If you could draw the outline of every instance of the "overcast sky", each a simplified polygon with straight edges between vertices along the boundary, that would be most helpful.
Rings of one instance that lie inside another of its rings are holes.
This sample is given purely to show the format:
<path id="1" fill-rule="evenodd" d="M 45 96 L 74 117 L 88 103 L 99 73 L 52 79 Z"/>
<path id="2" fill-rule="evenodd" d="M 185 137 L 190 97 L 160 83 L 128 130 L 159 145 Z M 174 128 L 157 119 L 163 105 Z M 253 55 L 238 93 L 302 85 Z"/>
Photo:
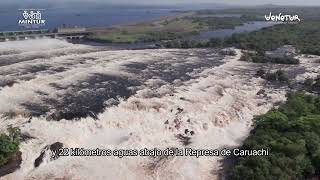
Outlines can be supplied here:
<path id="1" fill-rule="evenodd" d="M 245 5 L 257 5 L 266 4 L 287 5 L 320 5 L 320 0 L 53 0 L 55 1 L 49 0 L 0 0 L 0 4 L 3 3 L 10 3 L 17 2 L 21 3 L 26 2 L 34 2 L 32 3 L 39 2 L 68 2 L 72 1 L 91 2 L 100 2 L 116 4 L 148 4 L 171 4 L 198 3 L 196 4 L 203 3 L 217 3 L 224 4 Z"/>
<path id="2" fill-rule="evenodd" d="M 213 3 L 232 4 L 241 5 L 245 4 L 246 5 L 251 5 L 268 4 L 272 4 L 291 5 L 320 5 L 320 0 L 134 0 L 137 2 L 146 3 L 176 3 Z M 130 0 L 106 0 L 104 1 L 117 2 L 127 2 L 131 3 L 134 1 Z M 86 0 L 88 1 L 90 0 Z"/>

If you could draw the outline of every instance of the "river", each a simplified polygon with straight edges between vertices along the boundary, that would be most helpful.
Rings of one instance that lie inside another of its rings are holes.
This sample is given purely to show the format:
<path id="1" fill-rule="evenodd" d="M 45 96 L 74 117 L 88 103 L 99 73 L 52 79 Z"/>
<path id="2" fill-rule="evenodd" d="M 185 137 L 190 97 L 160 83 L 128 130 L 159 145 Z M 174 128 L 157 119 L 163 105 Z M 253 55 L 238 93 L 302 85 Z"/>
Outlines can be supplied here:
<path id="1" fill-rule="evenodd" d="M 52 179 L 130 179 L 134 180 L 147 179 L 192 179 L 197 180 L 218 178 L 223 157 L 212 156 L 194 157 L 160 157 L 136 156 L 120 158 L 120 154 L 111 156 L 75 156 L 52 158 L 51 145 L 61 144 L 65 148 L 74 148 L 120 150 L 136 150 L 157 148 L 163 150 L 169 148 L 220 149 L 239 145 L 251 130 L 251 120 L 254 116 L 268 111 L 273 103 L 285 98 L 282 94 L 263 86 L 265 82 L 260 78 L 255 78 L 256 68 L 252 65 L 238 60 L 241 55 L 240 50 L 235 50 L 236 56 L 222 56 L 217 49 L 170 49 L 120 50 L 108 51 L 103 47 L 72 44 L 56 39 L 36 39 L 22 41 L 0 42 L 0 131 L 3 132 L 9 125 L 20 128 L 22 134 L 27 138 L 21 144 L 22 161 L 20 169 L 0 179 L 35 179 L 39 180 Z M 260 97 L 255 94 L 264 88 L 269 97 Z"/>
<path id="2" fill-rule="evenodd" d="M 251 21 L 253 22 L 244 23 L 243 25 L 237 26 L 233 29 L 220 29 L 211 31 L 203 32 L 197 35 L 186 38 L 188 40 L 203 40 L 213 38 L 223 38 L 232 36 L 235 33 L 239 33 L 250 32 L 254 31 L 267 27 L 273 26 L 280 23 L 269 22 L 265 21 Z"/>
<path id="3" fill-rule="evenodd" d="M 191 37 L 187 37 L 183 40 L 207 40 L 211 38 L 222 38 L 229 37 L 235 33 L 251 32 L 257 30 L 267 27 L 273 26 L 280 23 L 269 22 L 263 21 L 251 21 L 253 22 L 245 23 L 241 26 L 237 26 L 233 29 L 220 29 L 212 31 L 203 32 L 197 35 L 189 36 Z M 128 44 L 126 43 L 112 43 L 94 42 L 86 40 L 75 40 L 77 41 L 72 41 L 72 43 L 77 43 L 89 45 L 94 46 L 104 46 L 109 47 L 113 49 L 151 49 L 158 48 L 155 42 L 141 43 Z"/>

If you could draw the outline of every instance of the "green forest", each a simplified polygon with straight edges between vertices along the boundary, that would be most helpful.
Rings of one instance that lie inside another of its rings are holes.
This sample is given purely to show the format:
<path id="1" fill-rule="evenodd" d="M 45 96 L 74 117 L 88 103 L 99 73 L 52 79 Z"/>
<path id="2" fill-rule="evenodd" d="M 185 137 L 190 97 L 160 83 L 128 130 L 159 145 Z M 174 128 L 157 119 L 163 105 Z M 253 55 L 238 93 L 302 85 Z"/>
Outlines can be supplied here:
<path id="1" fill-rule="evenodd" d="M 185 15 L 185 16 L 156 21 L 152 23 L 140 23 L 133 25 L 121 26 L 121 28 L 115 29 L 106 29 L 102 32 L 92 34 L 86 37 L 87 40 L 102 42 L 115 43 L 131 43 L 154 42 L 182 39 L 186 37 L 196 35 L 202 32 L 219 29 L 231 28 L 231 29 L 250 21 L 255 20 L 251 17 L 246 16 L 236 17 L 204 17 L 192 16 Z"/>
<path id="2" fill-rule="evenodd" d="M 297 14 L 301 17 L 302 21 L 298 23 L 285 23 L 276 25 L 271 27 L 263 28 L 263 29 L 247 33 L 238 33 L 234 34 L 230 37 L 222 38 L 217 38 L 205 40 L 190 41 L 186 40 L 175 40 L 162 42 L 162 46 L 169 48 L 191 48 L 214 47 L 228 47 L 232 46 L 243 49 L 254 50 L 259 52 L 273 50 L 284 45 L 293 45 L 299 49 L 302 54 L 309 54 L 320 55 L 320 7 L 275 7 L 265 8 L 260 8 L 236 9 L 214 10 L 204 10 L 196 12 L 201 15 L 206 14 L 242 14 L 239 19 L 249 20 L 248 19 L 256 20 L 271 12 L 275 14 L 280 12 L 283 14 Z"/>
<path id="3" fill-rule="evenodd" d="M 275 180 L 273 179 L 286 180 L 305 179 L 318 177 L 320 172 L 320 97 L 307 94 L 300 92 L 288 93 L 287 98 L 287 102 L 277 109 L 273 109 L 263 115 L 259 116 L 254 119 L 254 128 L 249 136 L 243 144 L 242 149 L 253 149 L 270 148 L 270 156 L 248 157 L 239 157 L 236 161 L 232 171 L 232 179 L 237 180 Z"/>
<path id="4" fill-rule="evenodd" d="M 312 21 L 308 22 L 304 22 L 296 24 L 284 24 L 278 25 L 249 33 L 234 34 L 233 36 L 229 38 L 224 41 L 224 46 L 233 46 L 244 49 L 248 49 L 260 51 L 273 50 L 281 46 L 286 45 L 293 45 L 299 49 L 303 54 L 309 54 L 320 55 L 320 21 Z"/>
<path id="5" fill-rule="evenodd" d="M 0 167 L 7 164 L 10 160 L 19 150 L 19 143 L 20 145 L 19 139 L 20 133 L 20 129 L 11 127 L 9 127 L 8 130 L 8 134 L 3 133 L 1 134 L 0 135 Z"/>
<path id="6" fill-rule="evenodd" d="M 320 55 L 320 21 L 311 21 L 309 22 L 304 22 L 297 24 L 284 24 L 276 25 L 272 27 L 264 28 L 260 30 L 248 33 L 242 33 L 234 34 L 230 37 L 224 39 L 218 38 L 202 41 L 195 41 L 177 40 L 164 42 L 163 46 L 167 48 L 191 48 L 214 47 L 236 47 L 242 49 L 261 51 L 273 50 L 284 45 L 293 45 L 299 49 L 301 53 L 306 54 Z"/>

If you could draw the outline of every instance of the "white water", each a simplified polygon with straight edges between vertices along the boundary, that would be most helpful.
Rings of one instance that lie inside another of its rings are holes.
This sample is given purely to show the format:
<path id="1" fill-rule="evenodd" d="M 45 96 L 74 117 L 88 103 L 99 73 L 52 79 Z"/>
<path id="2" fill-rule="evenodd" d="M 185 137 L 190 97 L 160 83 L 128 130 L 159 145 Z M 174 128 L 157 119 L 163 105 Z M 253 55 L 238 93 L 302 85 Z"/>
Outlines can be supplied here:
<path id="1" fill-rule="evenodd" d="M 48 71 L 33 73 L 34 79 L 28 81 L 22 80 L 10 87 L 3 87 L 0 91 L 0 113 L 11 111 L 18 112 L 19 116 L 12 119 L 3 117 L 0 122 L 0 129 L 4 130 L 10 124 L 20 127 L 23 133 L 27 132 L 35 138 L 21 144 L 21 149 L 23 161 L 19 170 L 2 178 L 5 179 L 52 179 L 56 178 L 71 179 L 176 179 L 194 180 L 216 179 L 221 165 L 219 157 L 174 157 L 158 164 L 153 158 L 133 157 L 125 157 L 121 159 L 114 157 L 62 157 L 51 162 L 48 158 L 37 168 L 33 168 L 34 161 L 44 147 L 58 141 L 63 143 L 65 147 L 101 148 L 112 149 L 120 148 L 128 149 L 184 147 L 176 135 L 183 134 L 185 129 L 193 130 L 196 134 L 191 137 L 191 144 L 187 146 L 198 149 L 207 148 L 211 149 L 238 146 L 248 134 L 253 116 L 264 113 L 271 108 L 273 103 L 284 100 L 284 92 L 274 92 L 267 89 L 268 99 L 255 95 L 262 88 L 263 80 L 246 74 L 252 70 L 250 64 L 238 61 L 241 52 L 237 50 L 237 56 L 224 58 L 225 64 L 216 67 L 203 69 L 189 74 L 194 78 L 184 82 L 178 79 L 172 84 L 163 81 L 156 77 L 148 80 L 140 87 L 137 93 L 126 100 L 121 100 L 119 105 L 108 108 L 98 116 L 99 120 L 95 121 L 91 118 L 83 118 L 78 121 L 48 121 L 43 117 L 34 117 L 30 123 L 25 123 L 29 119 L 23 116 L 29 112 L 20 103 L 27 102 L 33 102 L 42 103 L 41 97 L 34 92 L 40 90 L 57 99 L 69 90 L 56 90 L 48 84 L 54 82 L 66 86 L 84 79 L 94 73 L 102 73 L 135 78 L 135 74 L 125 71 L 122 65 L 129 62 L 170 61 L 173 65 L 195 61 L 199 58 L 211 58 L 209 57 L 196 57 L 188 58 L 174 53 L 179 52 L 194 54 L 197 50 L 149 50 L 127 51 L 99 51 L 92 47 L 80 45 L 73 45 L 56 40 L 46 40 L 43 46 L 38 39 L 34 48 L 29 47 L 32 41 L 14 42 L 6 48 L 4 43 L 0 44 L 0 52 L 11 50 L 20 51 L 25 48 L 21 54 L 11 55 L 16 57 L 23 56 L 27 53 L 35 54 L 42 53 L 44 49 L 50 49 L 47 57 L 0 67 L 5 72 L 19 71 L 29 65 L 42 64 L 48 64 L 55 67 L 59 66 L 68 67 L 67 71 L 50 74 Z M 53 54 L 59 51 L 71 51 L 69 55 L 57 56 Z M 176 115 L 177 108 L 183 108 L 182 113 Z M 84 64 L 78 63 L 82 58 L 86 59 Z M 13 78 L 20 77 L 16 74 L 9 74 Z M 162 96 L 153 96 L 149 94 L 156 94 Z M 149 167 L 155 165 L 153 169 Z"/>

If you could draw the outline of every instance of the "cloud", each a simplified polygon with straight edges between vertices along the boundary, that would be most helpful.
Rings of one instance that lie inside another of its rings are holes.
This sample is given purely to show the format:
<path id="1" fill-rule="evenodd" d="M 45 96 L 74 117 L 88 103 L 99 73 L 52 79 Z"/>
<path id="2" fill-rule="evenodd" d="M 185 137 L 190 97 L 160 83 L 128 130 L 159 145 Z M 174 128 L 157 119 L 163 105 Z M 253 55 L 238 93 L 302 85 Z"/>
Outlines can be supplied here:
<path id="1" fill-rule="evenodd" d="M 290 5 L 320 5 L 320 1 L 318 0 L 310 0 L 306 1 L 296 0 L 266 0 L 262 1 L 250 0 L 135 0 L 133 3 L 132 0 L 55 0 L 54 2 L 50 0 L 12 0 L 4 2 L 0 2 L 0 4 L 4 4 L 17 3 L 21 4 L 28 3 L 68 3 L 72 2 L 95 3 L 101 3 L 122 4 L 175 4 L 188 4 L 193 3 L 197 4 L 202 3 L 214 3 L 225 4 L 246 5 L 254 5 L 269 4 Z"/>

